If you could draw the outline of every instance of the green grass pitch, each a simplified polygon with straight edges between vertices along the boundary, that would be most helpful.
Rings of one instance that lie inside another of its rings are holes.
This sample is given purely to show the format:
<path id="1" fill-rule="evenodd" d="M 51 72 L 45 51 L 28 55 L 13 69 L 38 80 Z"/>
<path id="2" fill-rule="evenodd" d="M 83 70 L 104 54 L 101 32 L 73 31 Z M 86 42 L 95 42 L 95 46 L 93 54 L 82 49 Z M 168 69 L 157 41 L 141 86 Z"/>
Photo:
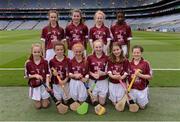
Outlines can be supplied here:
<path id="1" fill-rule="evenodd" d="M 179 103 L 180 99 L 179 95 L 180 89 L 179 91 L 180 84 L 179 80 L 180 72 L 180 33 L 172 33 L 150 32 L 143 32 L 133 31 L 133 39 L 131 42 L 131 46 L 138 44 L 142 45 L 145 49 L 144 54 L 145 59 L 149 60 L 153 69 L 176 69 L 174 70 L 153 70 L 153 80 L 150 81 L 150 87 L 151 98 L 150 103 L 147 109 L 143 111 L 139 111 L 138 113 L 130 113 L 126 108 L 126 111 L 122 113 L 116 112 L 110 103 L 107 107 L 108 111 L 106 115 L 102 116 L 98 116 L 94 115 L 92 107 L 90 108 L 90 112 L 84 116 L 77 115 L 76 113 L 70 112 L 65 115 L 58 115 L 55 109 L 55 107 L 53 104 L 49 109 L 45 109 L 37 111 L 33 108 L 31 100 L 28 99 L 28 87 L 20 87 L 23 86 L 27 86 L 27 81 L 23 77 L 23 70 L 0 70 L 0 91 L 1 89 L 0 97 L 2 98 L 0 101 L 0 120 L 35 120 L 33 121 L 40 120 L 64 120 L 68 121 L 72 120 L 79 121 L 93 121 L 97 120 L 102 121 L 125 120 L 127 121 L 134 120 L 138 121 L 143 120 L 145 121 L 150 120 L 170 120 L 168 121 L 176 120 L 180 120 L 180 105 Z M 40 42 L 40 31 L 28 30 L 23 30 L 19 31 L 0 31 L 0 69 L 5 68 L 23 68 L 24 64 L 30 53 L 31 44 L 33 43 Z M 15 87 L 8 87 L 13 86 Z"/>

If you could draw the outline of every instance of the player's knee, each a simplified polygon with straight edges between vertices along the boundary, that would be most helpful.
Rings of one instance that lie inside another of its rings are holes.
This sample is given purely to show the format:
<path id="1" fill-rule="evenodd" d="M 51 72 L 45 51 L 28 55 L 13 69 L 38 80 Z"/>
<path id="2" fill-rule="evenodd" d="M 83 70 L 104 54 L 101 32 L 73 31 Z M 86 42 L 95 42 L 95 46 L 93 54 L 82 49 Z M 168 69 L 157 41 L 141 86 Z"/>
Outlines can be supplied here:
<path id="1" fill-rule="evenodd" d="M 145 109 L 146 105 L 142 106 L 143 105 L 139 105 L 139 108 L 143 110 Z"/>
<path id="2" fill-rule="evenodd" d="M 41 107 L 41 102 L 40 101 L 36 101 L 35 100 L 34 105 L 36 109 L 40 109 Z"/>
<path id="3" fill-rule="evenodd" d="M 105 102 L 106 98 L 107 97 L 99 97 L 99 103 L 102 105 L 104 105 L 106 101 Z"/>
<path id="4" fill-rule="evenodd" d="M 42 107 L 44 108 L 48 108 L 50 103 L 48 99 L 44 99 L 46 100 L 42 100 Z"/>

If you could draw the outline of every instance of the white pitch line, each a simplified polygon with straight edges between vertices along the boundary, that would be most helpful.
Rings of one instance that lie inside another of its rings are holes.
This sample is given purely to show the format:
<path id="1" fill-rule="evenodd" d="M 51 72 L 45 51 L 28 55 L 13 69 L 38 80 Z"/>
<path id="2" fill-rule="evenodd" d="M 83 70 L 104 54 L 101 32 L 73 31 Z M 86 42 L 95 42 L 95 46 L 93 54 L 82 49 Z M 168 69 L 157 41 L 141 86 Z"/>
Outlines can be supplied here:
<path id="1" fill-rule="evenodd" d="M 180 71 L 180 69 L 166 68 L 168 69 L 163 68 L 161 69 L 152 69 L 155 71 Z"/>
<path id="2" fill-rule="evenodd" d="M 156 71 L 180 71 L 180 69 L 170 68 L 154 68 L 151 70 Z M 0 68 L 0 71 L 15 71 L 18 70 L 16 71 L 24 70 L 24 68 Z"/>
<path id="3" fill-rule="evenodd" d="M 13 70 L 15 71 L 18 70 L 16 71 L 20 70 L 24 70 L 24 68 L 0 68 L 0 71 L 13 71 Z"/>

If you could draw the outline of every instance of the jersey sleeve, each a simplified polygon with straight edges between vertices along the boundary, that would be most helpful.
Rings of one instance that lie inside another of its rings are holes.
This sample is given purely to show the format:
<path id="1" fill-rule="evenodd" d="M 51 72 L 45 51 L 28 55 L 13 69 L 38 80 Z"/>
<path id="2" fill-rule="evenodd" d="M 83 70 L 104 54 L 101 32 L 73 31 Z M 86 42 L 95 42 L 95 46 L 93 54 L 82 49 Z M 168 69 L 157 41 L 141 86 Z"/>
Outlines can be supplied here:
<path id="1" fill-rule="evenodd" d="M 45 61 L 45 71 L 46 75 L 50 75 L 49 67 L 48 62 L 49 61 Z"/>
<path id="2" fill-rule="evenodd" d="M 65 38 L 68 39 L 69 39 L 70 36 L 69 27 L 68 25 L 65 29 Z"/>
<path id="3" fill-rule="evenodd" d="M 88 28 L 85 24 L 84 29 L 84 34 L 86 39 L 88 39 Z"/>
<path id="4" fill-rule="evenodd" d="M 146 64 L 145 74 L 151 75 L 151 77 L 153 73 L 152 72 L 152 67 L 151 69 L 150 65 L 148 61 Z"/>
<path id="5" fill-rule="evenodd" d="M 45 41 L 46 37 L 46 29 L 44 27 L 42 30 L 41 37 L 41 41 Z"/>
<path id="6" fill-rule="evenodd" d="M 29 64 L 26 60 L 24 67 L 24 78 L 28 78 L 30 73 L 29 66 Z"/>
<path id="7" fill-rule="evenodd" d="M 93 29 L 91 28 L 89 32 L 89 39 L 93 39 Z"/>
<path id="8" fill-rule="evenodd" d="M 110 73 L 112 73 L 112 69 L 111 66 L 112 68 L 112 63 L 109 61 L 108 60 L 107 67 L 107 71 L 108 75 Z"/>
<path id="9" fill-rule="evenodd" d="M 61 35 L 60 33 L 58 40 L 59 38 L 60 42 L 63 38 L 64 40 L 65 34 L 64 29 L 62 28 L 60 29 L 61 33 L 60 31 Z"/>
<path id="10" fill-rule="evenodd" d="M 131 27 L 129 26 L 127 26 L 127 40 L 131 40 L 132 38 L 132 34 Z"/>

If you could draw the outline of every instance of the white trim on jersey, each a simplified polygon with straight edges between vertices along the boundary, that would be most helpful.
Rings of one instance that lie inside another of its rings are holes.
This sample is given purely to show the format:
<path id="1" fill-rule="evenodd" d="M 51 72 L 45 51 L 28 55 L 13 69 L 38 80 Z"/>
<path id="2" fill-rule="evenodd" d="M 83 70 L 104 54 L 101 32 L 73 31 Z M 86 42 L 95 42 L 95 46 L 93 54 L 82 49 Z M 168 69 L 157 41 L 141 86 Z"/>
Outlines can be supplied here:
<path id="1" fill-rule="evenodd" d="M 39 39 L 44 42 L 45 42 L 45 39 L 43 38 Z"/>
<path id="2" fill-rule="evenodd" d="M 132 40 L 133 38 L 132 37 L 128 37 L 127 40 Z"/>

